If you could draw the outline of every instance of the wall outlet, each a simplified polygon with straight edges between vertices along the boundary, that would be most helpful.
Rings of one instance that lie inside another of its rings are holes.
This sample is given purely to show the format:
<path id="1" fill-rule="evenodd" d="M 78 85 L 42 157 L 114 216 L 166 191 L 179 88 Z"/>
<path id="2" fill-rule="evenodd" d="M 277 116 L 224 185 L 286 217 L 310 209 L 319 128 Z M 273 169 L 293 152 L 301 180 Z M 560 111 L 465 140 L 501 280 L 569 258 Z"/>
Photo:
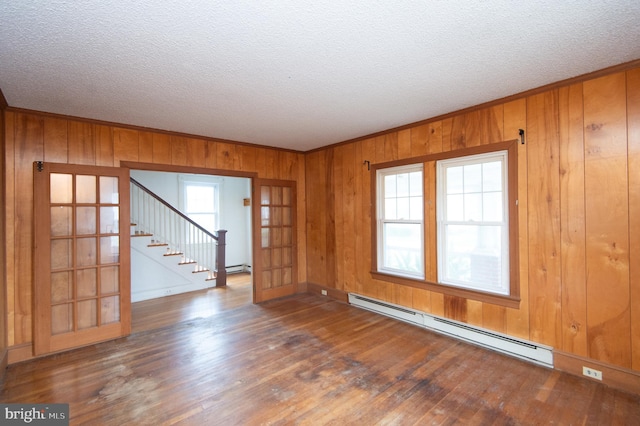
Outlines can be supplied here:
<path id="1" fill-rule="evenodd" d="M 602 376 L 602 372 L 598 370 L 584 366 L 583 367 L 583 375 L 591 378 L 596 379 L 601 381 L 603 378 Z"/>
<path id="2" fill-rule="evenodd" d="M 327 290 L 323 289 L 322 288 L 321 293 L 324 297 L 325 296 L 327 295 Z"/>

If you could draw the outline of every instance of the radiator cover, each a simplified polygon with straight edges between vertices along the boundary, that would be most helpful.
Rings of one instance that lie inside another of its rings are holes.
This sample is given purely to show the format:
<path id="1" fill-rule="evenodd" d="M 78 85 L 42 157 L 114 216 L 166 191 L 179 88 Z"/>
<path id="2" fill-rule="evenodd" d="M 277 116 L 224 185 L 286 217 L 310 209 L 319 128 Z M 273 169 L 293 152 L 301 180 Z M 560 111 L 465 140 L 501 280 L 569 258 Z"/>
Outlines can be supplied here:
<path id="1" fill-rule="evenodd" d="M 516 338 L 510 336 L 460 322 L 436 316 L 390 303 L 352 293 L 348 293 L 349 303 L 357 307 L 423 327 L 427 329 L 512 356 L 546 367 L 553 368 L 553 351 L 551 347 Z"/>

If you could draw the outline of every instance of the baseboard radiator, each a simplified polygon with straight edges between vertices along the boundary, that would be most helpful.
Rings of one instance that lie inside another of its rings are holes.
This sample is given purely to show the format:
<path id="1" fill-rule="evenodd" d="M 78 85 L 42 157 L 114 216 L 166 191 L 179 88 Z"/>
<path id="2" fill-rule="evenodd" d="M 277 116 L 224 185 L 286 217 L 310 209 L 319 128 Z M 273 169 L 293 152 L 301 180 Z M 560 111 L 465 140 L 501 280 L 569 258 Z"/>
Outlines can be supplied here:
<path id="1" fill-rule="evenodd" d="M 349 293 L 349 304 L 377 313 L 423 327 L 427 329 L 512 356 L 543 366 L 553 368 L 553 353 L 550 347 L 512 337 L 460 322 L 439 317 L 404 307 L 351 293 Z"/>

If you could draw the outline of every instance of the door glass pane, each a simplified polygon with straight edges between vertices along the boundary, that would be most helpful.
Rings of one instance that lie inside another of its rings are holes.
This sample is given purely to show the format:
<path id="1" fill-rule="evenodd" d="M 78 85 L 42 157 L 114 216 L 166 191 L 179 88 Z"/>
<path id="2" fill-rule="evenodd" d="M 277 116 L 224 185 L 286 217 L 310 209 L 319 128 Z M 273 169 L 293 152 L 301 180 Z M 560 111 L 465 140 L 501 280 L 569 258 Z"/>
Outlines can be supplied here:
<path id="1" fill-rule="evenodd" d="M 119 232 L 119 207 L 115 206 L 108 207 L 100 207 L 100 234 L 110 234 Z"/>
<path id="2" fill-rule="evenodd" d="M 77 247 L 76 266 L 92 266 L 97 264 L 97 251 L 96 238 L 78 238 L 76 243 Z"/>
<path id="3" fill-rule="evenodd" d="M 78 307 L 78 329 L 85 329 L 95 327 L 97 326 L 97 299 L 91 299 L 87 300 L 79 301 L 77 305 Z"/>
<path id="4" fill-rule="evenodd" d="M 76 203 L 96 203 L 96 176 L 77 175 L 76 178 Z"/>
<path id="5" fill-rule="evenodd" d="M 282 265 L 282 249 L 280 248 L 274 248 L 272 251 L 272 263 L 273 267 L 281 267 Z"/>
<path id="6" fill-rule="evenodd" d="M 282 207 L 275 207 L 271 208 L 272 221 L 271 225 L 274 226 L 281 226 L 282 224 Z"/>
<path id="7" fill-rule="evenodd" d="M 62 236 L 68 236 L 72 235 L 72 208 L 68 206 L 56 206 L 50 208 L 51 212 L 51 237 Z"/>
<path id="8" fill-rule="evenodd" d="M 119 289 L 119 266 L 106 266 L 101 268 L 101 272 L 100 275 L 101 279 L 100 286 L 100 290 L 101 295 L 112 293 L 117 293 Z"/>
<path id="9" fill-rule="evenodd" d="M 282 203 L 282 188 L 280 187 L 272 187 L 271 196 L 271 204 L 277 205 L 281 205 Z"/>
<path id="10" fill-rule="evenodd" d="M 261 229 L 261 247 L 265 248 L 269 247 L 270 243 L 270 229 L 268 228 L 265 228 Z"/>
<path id="11" fill-rule="evenodd" d="M 118 177 L 101 176 L 99 181 L 100 185 L 100 203 L 105 204 L 118 204 L 119 202 L 118 181 Z"/>
<path id="12" fill-rule="evenodd" d="M 119 296 L 101 297 L 101 324 L 106 324 L 120 321 L 120 309 Z"/>
<path id="13" fill-rule="evenodd" d="M 262 226 L 269 226 L 270 224 L 270 208 L 268 207 L 261 207 L 261 222 Z"/>
<path id="14" fill-rule="evenodd" d="M 262 250 L 262 264 L 263 268 L 270 268 L 271 266 L 271 250 L 269 249 L 264 249 L 266 250 Z"/>
<path id="15" fill-rule="evenodd" d="M 55 272 L 51 274 L 51 303 L 57 303 L 62 302 L 69 301 L 73 299 L 73 292 L 72 275 L 70 271 L 63 271 L 61 272 Z"/>
<path id="16" fill-rule="evenodd" d="M 66 174 L 50 173 L 50 203 L 65 203 L 67 204 L 72 203 L 72 174 Z"/>
<path id="17" fill-rule="evenodd" d="M 286 226 L 290 226 L 292 223 L 292 209 L 289 207 L 284 207 L 286 208 L 282 208 L 282 224 Z"/>
<path id="18" fill-rule="evenodd" d="M 51 241 L 51 267 L 53 270 L 70 268 L 72 265 L 72 239 L 57 239 Z"/>
<path id="19" fill-rule="evenodd" d="M 76 207 L 76 235 L 92 235 L 96 233 L 96 224 L 97 220 L 95 207 Z"/>
<path id="20" fill-rule="evenodd" d="M 119 263 L 119 237 L 115 236 L 111 236 L 109 237 L 101 237 L 100 240 L 101 250 L 100 263 L 102 264 Z"/>
<path id="21" fill-rule="evenodd" d="M 77 270 L 76 276 L 77 290 L 77 297 L 80 298 L 88 297 L 92 297 L 97 295 L 97 272 L 95 268 L 88 269 Z"/>
<path id="22" fill-rule="evenodd" d="M 69 304 L 55 305 L 51 307 L 51 331 L 53 335 L 73 331 L 73 303 L 67 303 Z"/>
<path id="23" fill-rule="evenodd" d="M 261 187 L 261 204 L 263 205 L 267 205 L 271 204 L 270 199 L 271 201 L 270 191 L 270 187 L 266 186 L 262 186 L 264 187 Z"/>
<path id="24" fill-rule="evenodd" d="M 292 228 L 288 227 L 284 227 L 286 228 L 282 228 L 282 245 L 287 246 L 291 246 L 292 244 Z"/>

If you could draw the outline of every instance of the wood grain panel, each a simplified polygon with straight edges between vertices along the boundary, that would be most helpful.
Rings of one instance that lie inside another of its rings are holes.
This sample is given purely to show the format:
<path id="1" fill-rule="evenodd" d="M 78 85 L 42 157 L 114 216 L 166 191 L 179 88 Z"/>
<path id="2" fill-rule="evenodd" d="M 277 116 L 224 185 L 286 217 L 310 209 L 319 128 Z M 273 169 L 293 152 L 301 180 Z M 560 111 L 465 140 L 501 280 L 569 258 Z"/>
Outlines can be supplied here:
<path id="1" fill-rule="evenodd" d="M 337 261 L 336 230 L 336 210 L 334 188 L 335 186 L 333 170 L 335 166 L 335 160 L 334 149 L 325 150 L 324 173 L 324 185 L 325 189 L 324 194 L 324 210 L 322 213 L 325 217 L 324 239 L 326 250 L 325 258 L 326 278 L 326 284 L 330 287 L 336 287 L 336 265 Z"/>
<path id="2" fill-rule="evenodd" d="M 531 338 L 538 342 L 556 347 L 561 341 L 560 325 L 561 321 L 561 303 L 560 226 L 559 182 L 558 97 L 557 91 L 553 91 L 527 98 L 528 201 L 529 251 L 529 277 Z"/>
<path id="3" fill-rule="evenodd" d="M 96 165 L 96 153 L 93 132 L 93 125 L 88 122 L 82 122 L 70 120 L 68 123 L 68 152 L 69 163 L 83 165 Z"/>
<path id="4" fill-rule="evenodd" d="M 33 263 L 32 243 L 33 239 L 33 160 L 44 158 L 44 120 L 40 117 L 19 113 L 16 117 L 15 140 L 15 214 L 13 223 L 15 243 L 14 274 L 19 279 L 14 294 L 14 344 L 21 344 L 31 341 L 32 331 L 32 278 L 31 274 Z"/>
<path id="5" fill-rule="evenodd" d="M 325 182 L 325 151 L 317 151 L 308 155 L 306 161 L 306 193 L 315 195 L 308 198 L 306 229 L 307 237 L 307 267 L 309 280 L 314 283 L 323 286 L 327 286 L 325 257 L 326 246 L 325 206 L 324 204 L 326 187 Z"/>
<path id="6" fill-rule="evenodd" d="M 562 278 L 562 350 L 583 356 L 587 356 L 586 297 L 585 220 L 584 169 L 583 100 L 583 88 L 581 83 L 559 89 L 560 168 L 561 226 Z"/>
<path id="7" fill-rule="evenodd" d="M 110 126 L 95 124 L 94 127 L 94 142 L 96 146 L 96 165 L 101 166 L 108 166 L 110 167 L 114 165 L 114 151 L 113 128 Z"/>
<path id="8" fill-rule="evenodd" d="M 444 313 L 445 317 L 458 321 L 467 322 L 467 299 L 461 297 L 444 294 Z"/>
<path id="9" fill-rule="evenodd" d="M 411 129 L 405 129 L 397 132 L 398 148 L 398 159 L 404 159 L 412 157 L 412 150 Z"/>
<path id="10" fill-rule="evenodd" d="M 356 155 L 355 168 L 356 188 L 355 199 L 355 219 L 356 223 L 355 230 L 356 270 L 356 286 L 358 293 L 364 294 L 367 283 L 370 282 L 370 272 L 373 268 L 372 249 L 372 236 L 371 231 L 372 221 L 376 220 L 372 209 L 371 188 L 373 175 L 367 162 L 375 162 L 375 155 L 376 151 L 374 139 L 367 139 L 356 143 L 355 151 Z"/>
<path id="11" fill-rule="evenodd" d="M 154 133 L 147 131 L 139 131 L 139 156 L 138 161 L 144 163 L 153 163 L 153 141 Z"/>
<path id="12" fill-rule="evenodd" d="M 69 150 L 67 138 L 67 120 L 59 118 L 49 117 L 44 117 L 44 134 L 43 138 L 44 142 L 44 162 L 67 162 L 69 158 Z"/>
<path id="13" fill-rule="evenodd" d="M 187 165 L 193 167 L 200 167 L 204 168 L 206 166 L 205 157 L 205 143 L 202 139 L 190 138 L 186 138 L 186 153 Z"/>
<path id="14" fill-rule="evenodd" d="M 620 73 L 584 83 L 585 164 L 586 252 L 587 276 L 587 316 L 589 357 L 625 367 L 631 366 L 630 327 L 629 250 L 629 194 L 627 164 L 627 146 L 625 73 Z"/>
<path id="15" fill-rule="evenodd" d="M 217 167 L 221 169 L 228 170 L 235 170 L 236 160 L 235 146 L 229 143 L 218 142 L 216 143 L 217 153 Z M 278 178 L 277 174 L 276 176 L 268 176 L 268 178 Z"/>
<path id="16" fill-rule="evenodd" d="M 393 132 L 384 136 L 384 161 L 390 161 L 399 159 L 398 144 L 398 132 Z M 377 162 L 381 159 L 377 158 Z"/>
<path id="17" fill-rule="evenodd" d="M 528 143 L 518 145 L 518 205 L 511 208 L 518 208 L 518 237 L 517 248 L 519 255 L 519 274 L 520 296 L 521 300 L 519 309 L 508 308 L 506 312 L 507 333 L 522 338 L 529 339 L 529 299 L 528 234 L 528 218 L 527 214 L 528 206 L 528 171 L 527 167 L 528 161 L 527 151 L 528 147 Z M 504 124 L 504 138 L 508 140 L 517 137 L 520 129 L 525 130 L 525 140 L 527 135 L 526 129 L 527 121 L 527 105 L 526 98 L 506 103 L 503 110 Z"/>
<path id="18" fill-rule="evenodd" d="M 628 142 L 629 198 L 629 221 L 630 227 L 629 231 L 630 275 L 632 363 L 632 369 L 640 371 L 640 68 L 627 72 L 627 106 Z"/>
<path id="19" fill-rule="evenodd" d="M 0 111 L 4 116 L 4 133 L 3 138 L 4 158 L 4 186 L 3 188 L 5 205 L 0 206 L 3 210 L 4 224 L 5 265 L 6 295 L 6 307 L 7 345 L 10 347 L 15 344 L 15 319 L 16 293 L 19 292 L 15 266 L 16 251 L 15 228 L 13 225 L 15 221 L 16 190 L 15 186 L 16 176 L 16 171 L 15 158 L 16 160 L 15 147 L 16 113 L 8 111 Z"/>
<path id="20" fill-rule="evenodd" d="M 7 344 L 7 306 L 6 255 L 6 233 L 5 208 L 6 204 L 5 197 L 5 178 L 6 180 L 5 167 L 6 139 L 5 134 L 5 111 L 6 103 L 0 107 L 0 242 L 0 281 L 0 381 L 4 381 L 8 359 Z M 0 98 L 3 98 L 1 91 L 0 92 Z"/>
<path id="21" fill-rule="evenodd" d="M 334 161 L 333 166 L 328 166 L 332 171 L 332 185 L 329 189 L 329 195 L 332 199 L 333 211 L 332 217 L 334 218 L 335 226 L 334 243 L 335 241 L 335 283 L 331 286 L 341 290 L 345 290 L 345 279 L 344 275 L 345 261 L 345 244 L 348 238 L 344 219 L 345 211 L 343 203 L 344 193 L 344 175 L 343 171 L 344 167 L 344 145 L 334 147 L 333 154 Z"/>
<path id="22" fill-rule="evenodd" d="M 257 151 L 255 147 L 243 145 L 243 146 L 238 147 L 240 154 L 240 170 L 250 172 L 254 172 L 256 169 L 256 153 Z M 296 171 L 296 176 L 298 176 L 300 172 Z M 207 145 L 210 143 L 206 141 Z"/>
<path id="23" fill-rule="evenodd" d="M 356 156 L 355 152 L 356 148 L 354 144 L 344 145 L 341 155 L 338 160 L 342 162 L 343 177 L 342 180 L 343 184 L 342 199 L 343 247 L 342 262 L 344 266 L 343 276 L 344 284 L 344 290 L 348 292 L 352 292 L 356 290 L 357 260 L 358 254 L 356 246 L 356 242 L 357 222 L 363 219 L 355 216 L 356 207 L 356 194 L 358 190 L 356 178 L 357 170 L 363 168 L 363 164 L 357 164 Z"/>
<path id="24" fill-rule="evenodd" d="M 217 168 L 217 142 L 207 140 L 205 146 L 205 167 L 215 169 Z"/>
<path id="25" fill-rule="evenodd" d="M 166 134 L 160 133 L 154 133 L 152 142 L 153 162 L 157 164 L 171 164 L 171 151 L 170 136 Z"/>
<path id="26" fill-rule="evenodd" d="M 118 128 L 113 128 L 114 148 L 114 166 L 118 167 L 121 161 L 138 161 L 139 144 L 138 137 L 138 132 L 139 131 L 125 128 Z"/>
<path id="27" fill-rule="evenodd" d="M 188 164 L 187 149 L 187 142 L 185 137 L 177 136 L 170 136 L 170 141 L 171 163 L 173 165 L 185 166 Z"/>

